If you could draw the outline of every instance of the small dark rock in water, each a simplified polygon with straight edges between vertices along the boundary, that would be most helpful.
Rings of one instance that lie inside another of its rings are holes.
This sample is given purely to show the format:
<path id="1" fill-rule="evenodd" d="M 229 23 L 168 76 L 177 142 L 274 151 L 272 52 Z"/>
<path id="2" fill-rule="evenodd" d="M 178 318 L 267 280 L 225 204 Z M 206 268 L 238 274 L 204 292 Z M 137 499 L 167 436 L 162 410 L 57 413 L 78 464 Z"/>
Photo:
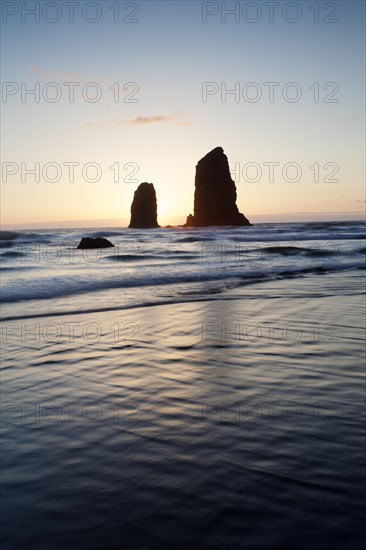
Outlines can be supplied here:
<path id="1" fill-rule="evenodd" d="M 86 237 L 87 238 L 82 238 L 77 248 L 80 249 L 88 249 L 105 248 L 114 247 L 114 245 L 108 240 L 104 238 L 98 237 L 94 238 Z"/>
<path id="2" fill-rule="evenodd" d="M 140 184 L 135 192 L 131 208 L 131 218 L 129 228 L 158 228 L 159 226 L 157 220 L 157 202 L 154 184 L 145 182 Z"/>
<path id="3" fill-rule="evenodd" d="M 3 241 L 9 240 L 13 240 L 17 238 L 20 234 L 16 232 L 4 230 L 0 230 L 0 240 L 5 240 Z"/>
<path id="4" fill-rule="evenodd" d="M 236 203 L 237 196 L 235 182 L 232 180 L 227 157 L 221 147 L 216 147 L 198 162 L 196 169 L 195 181 L 194 214 L 187 216 L 186 227 L 223 226 L 227 225 L 236 226 L 246 226 L 251 225 L 249 221 L 238 209 Z"/>

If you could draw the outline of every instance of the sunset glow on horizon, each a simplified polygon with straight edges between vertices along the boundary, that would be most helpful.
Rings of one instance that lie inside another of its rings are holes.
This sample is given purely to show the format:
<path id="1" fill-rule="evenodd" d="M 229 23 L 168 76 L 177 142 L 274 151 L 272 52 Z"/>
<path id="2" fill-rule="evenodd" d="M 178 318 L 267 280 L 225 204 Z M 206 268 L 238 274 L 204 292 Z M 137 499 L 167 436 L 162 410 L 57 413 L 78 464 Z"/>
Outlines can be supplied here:
<path id="1" fill-rule="evenodd" d="M 340 3 L 339 21 L 324 12 L 315 24 L 315 15 L 304 2 L 300 19 L 294 23 L 292 10 L 274 12 L 272 23 L 265 14 L 255 23 L 236 15 L 220 14 L 220 3 L 182 2 L 135 2 L 136 13 L 126 8 L 115 24 L 111 10 L 103 9 L 99 20 L 92 24 L 93 10 L 84 13 L 84 20 L 76 10 L 73 23 L 64 11 L 53 25 L 42 16 L 38 23 L 31 15 L 4 13 L 2 65 L 2 135 L 2 203 L 1 218 L 2 226 L 90 220 L 120 220 L 121 227 L 127 224 L 134 191 L 142 181 L 152 182 L 156 190 L 160 225 L 182 223 L 193 210 L 195 164 L 213 147 L 223 146 L 237 189 L 239 209 L 251 220 L 341 219 L 362 219 L 365 205 L 364 182 L 364 131 L 363 2 Z M 50 7 L 47 19 L 55 17 Z M 93 39 L 97 27 L 99 40 Z"/>

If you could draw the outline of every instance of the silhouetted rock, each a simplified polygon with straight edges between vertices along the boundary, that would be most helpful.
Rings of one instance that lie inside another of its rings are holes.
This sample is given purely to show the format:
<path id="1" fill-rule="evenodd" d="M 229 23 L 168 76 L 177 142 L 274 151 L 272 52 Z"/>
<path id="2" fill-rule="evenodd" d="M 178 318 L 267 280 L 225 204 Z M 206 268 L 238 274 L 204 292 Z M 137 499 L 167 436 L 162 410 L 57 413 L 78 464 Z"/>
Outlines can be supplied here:
<path id="1" fill-rule="evenodd" d="M 94 238 L 88 237 L 84 237 L 86 238 L 82 238 L 77 248 L 80 249 L 88 249 L 103 248 L 114 247 L 114 245 L 108 240 L 104 238 L 98 237 Z"/>
<path id="2" fill-rule="evenodd" d="M 227 157 L 221 147 L 217 147 L 210 152 L 197 163 L 196 170 L 195 181 L 194 214 L 187 216 L 186 227 L 222 226 L 226 225 L 239 226 L 244 226 L 251 225 L 249 221 L 243 214 L 239 212 L 236 203 L 237 196 L 235 182 L 232 180 Z"/>
<path id="3" fill-rule="evenodd" d="M 140 184 L 135 192 L 131 208 L 131 218 L 129 228 L 155 228 L 159 227 L 157 220 L 157 202 L 154 184 L 145 182 Z"/>
<path id="4" fill-rule="evenodd" d="M 5 240 L 3 241 L 9 240 L 13 240 L 17 238 L 20 234 L 20 233 L 12 231 L 2 230 L 0 232 L 0 240 Z"/>

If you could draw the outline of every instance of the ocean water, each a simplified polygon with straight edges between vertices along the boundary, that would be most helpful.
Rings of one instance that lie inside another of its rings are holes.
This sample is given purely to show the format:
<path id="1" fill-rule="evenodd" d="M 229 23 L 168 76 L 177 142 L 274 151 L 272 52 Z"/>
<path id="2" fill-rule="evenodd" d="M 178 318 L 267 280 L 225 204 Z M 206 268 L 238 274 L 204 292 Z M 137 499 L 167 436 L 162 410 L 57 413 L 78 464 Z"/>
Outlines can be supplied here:
<path id="1" fill-rule="evenodd" d="M 265 224 L 242 228 L 128 230 L 119 228 L 1 232 L 2 325 L 2 535 L 4 548 L 245 548 L 360 549 L 364 541 L 365 443 L 365 224 L 360 222 Z M 84 251 L 76 249 L 82 236 L 106 236 L 116 247 Z"/>

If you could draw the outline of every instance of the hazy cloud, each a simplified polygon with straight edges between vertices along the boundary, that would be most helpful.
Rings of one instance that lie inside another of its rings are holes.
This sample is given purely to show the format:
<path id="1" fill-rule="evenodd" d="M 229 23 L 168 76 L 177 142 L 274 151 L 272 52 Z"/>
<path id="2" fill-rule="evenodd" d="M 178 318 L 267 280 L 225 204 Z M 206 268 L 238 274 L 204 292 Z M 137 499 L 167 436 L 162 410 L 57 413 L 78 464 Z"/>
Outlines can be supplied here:
<path id="1" fill-rule="evenodd" d="M 78 73 L 73 72 L 69 71 L 46 71 L 32 65 L 31 69 L 32 73 L 36 74 L 45 78 L 49 79 L 58 80 L 56 79 L 72 78 L 80 80 L 82 76 Z"/>
<path id="2" fill-rule="evenodd" d="M 181 120 L 184 118 L 183 115 L 177 114 L 172 114 L 170 115 L 139 116 L 131 119 L 117 119 L 104 123 L 86 122 L 85 126 L 89 128 L 113 128 L 126 125 L 146 125 L 166 123 L 173 123 L 178 126 L 192 125 L 192 121 L 187 121 Z"/>
<path id="3" fill-rule="evenodd" d="M 145 116 L 140 116 L 135 118 L 128 121 L 128 124 L 135 125 L 137 125 L 142 124 L 140 125 L 169 122 L 173 119 L 178 117 L 177 116 L 171 115 L 166 116 L 162 115 L 158 115 L 156 116 L 147 117 Z"/>
<path id="4" fill-rule="evenodd" d="M 75 81 L 81 84 L 96 83 L 102 86 L 110 86 L 114 83 L 112 80 L 104 78 L 87 78 L 87 77 L 75 72 L 63 70 L 51 71 L 41 69 L 35 66 L 31 66 L 31 72 L 36 75 L 45 79 L 56 81 L 64 81 L 70 80 Z M 125 89 L 121 83 L 120 92 L 121 96 L 126 96 L 128 92 L 128 88 Z"/>

